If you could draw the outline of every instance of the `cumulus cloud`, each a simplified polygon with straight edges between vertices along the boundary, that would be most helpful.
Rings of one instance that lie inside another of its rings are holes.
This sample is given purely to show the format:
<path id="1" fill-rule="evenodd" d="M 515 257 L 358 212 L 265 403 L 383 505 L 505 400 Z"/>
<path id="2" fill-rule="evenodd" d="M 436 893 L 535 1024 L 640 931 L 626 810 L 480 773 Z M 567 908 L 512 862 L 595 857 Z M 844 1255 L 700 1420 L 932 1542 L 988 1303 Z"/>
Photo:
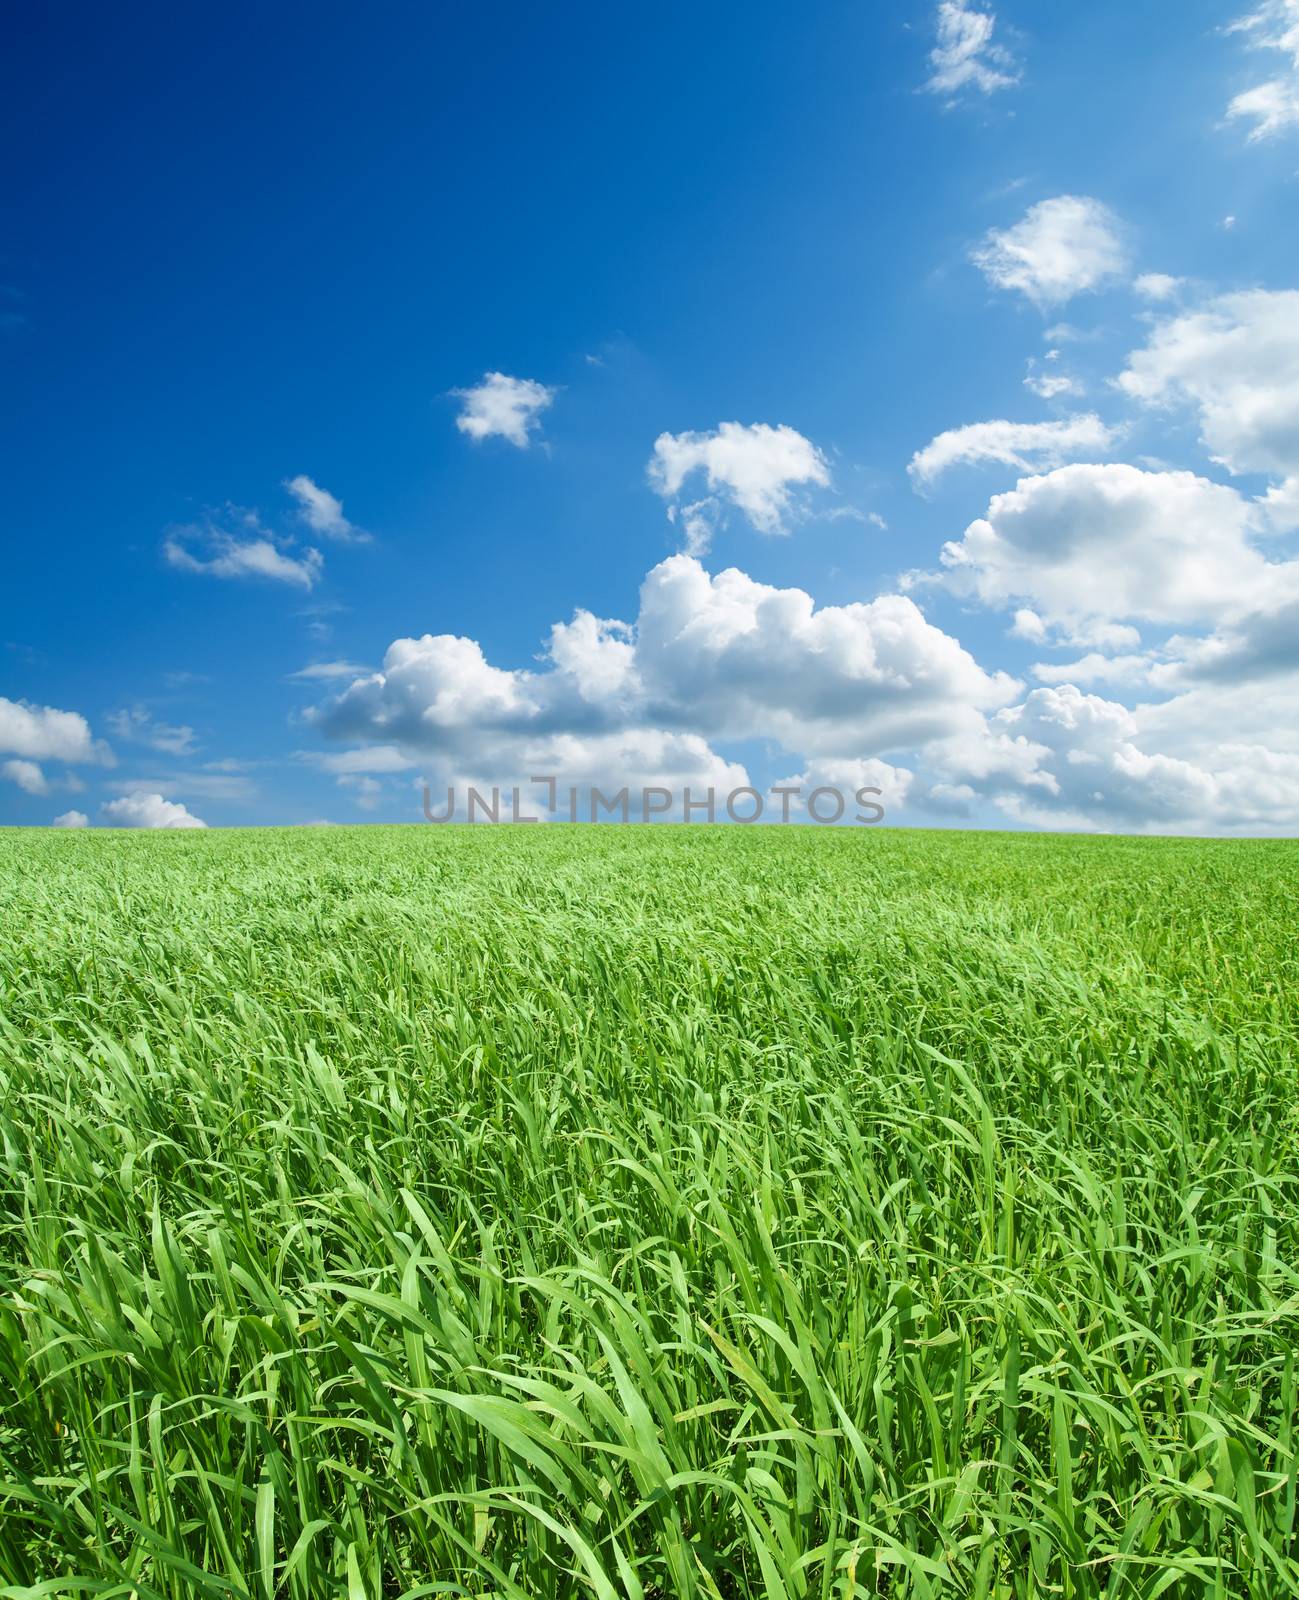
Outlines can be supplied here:
<path id="1" fill-rule="evenodd" d="M 1127 268 L 1127 255 L 1116 216 L 1105 206 L 1091 197 L 1063 195 L 1034 204 L 1019 222 L 1004 230 L 990 230 L 982 244 L 972 251 L 972 259 L 994 287 L 1020 292 L 1042 308 L 1063 303 L 1079 293 L 1097 290 L 1122 275 Z"/>
<path id="2" fill-rule="evenodd" d="M 994 462 L 1028 472 L 1036 468 L 1056 466 L 1077 457 L 1106 454 L 1117 438 L 1117 431 L 1105 425 L 1097 414 L 1085 413 L 1057 421 L 1024 423 L 996 420 L 962 426 L 943 432 L 914 454 L 907 470 L 918 487 L 928 486 L 952 466 Z"/>
<path id="3" fill-rule="evenodd" d="M 535 380 L 517 378 L 495 371 L 486 373 L 476 386 L 450 391 L 465 404 L 456 419 L 457 428 L 477 442 L 498 435 L 520 449 L 528 448 L 531 434 L 539 428 L 541 415 L 552 403 L 558 391 Z"/>
<path id="4" fill-rule="evenodd" d="M 1256 472 L 1283 480 L 1269 504 L 1284 522 L 1299 495 L 1299 291 L 1256 290 L 1222 296 L 1200 309 L 1158 323 L 1144 348 L 1129 354 L 1127 368 L 1116 381 L 1122 392 L 1151 407 L 1187 403 L 1197 409 L 1202 443 L 1213 459 L 1235 474 Z"/>
<path id="5" fill-rule="evenodd" d="M 985 673 L 956 640 L 928 622 L 909 597 L 886 593 L 869 602 L 818 608 L 803 590 L 764 585 L 733 568 L 712 576 L 697 562 L 679 555 L 655 567 L 643 584 L 636 633 L 636 666 L 646 703 L 654 715 L 692 724 L 714 737 L 774 739 L 790 750 L 815 755 L 878 755 L 932 738 L 963 724 L 973 708 L 1004 703 L 1013 691 L 1014 679 Z"/>
<path id="6" fill-rule="evenodd" d="M 1228 31 L 1242 34 L 1255 47 L 1276 51 L 1288 58 L 1287 66 L 1280 75 L 1266 80 L 1236 95 L 1228 106 L 1228 118 L 1253 121 L 1248 138 L 1254 142 L 1299 129 L 1299 0 L 1266 0 L 1263 5 L 1237 20 Z"/>
<path id="7" fill-rule="evenodd" d="M 304 474 L 300 474 L 285 481 L 284 487 L 297 502 L 300 515 L 312 532 L 323 537 L 342 542 L 361 542 L 369 539 L 370 535 L 349 521 L 344 514 L 341 501 Z"/>
<path id="8" fill-rule="evenodd" d="M 1020 705 L 1004 709 L 990 720 L 993 730 L 1023 739 L 1036 753 L 1035 782 L 999 791 L 997 802 L 1008 816 L 1026 824 L 1091 829 L 1126 828 L 1143 832 L 1289 832 L 1296 826 L 1299 752 L 1251 742 L 1228 717 L 1226 701 L 1215 706 L 1208 694 L 1188 695 L 1172 702 L 1128 707 L 1069 685 L 1033 690 Z"/>
<path id="9" fill-rule="evenodd" d="M 1282 533 L 1299 530 L 1299 475 L 1294 475 L 1271 487 L 1258 499 L 1257 504 L 1266 524 L 1273 532 Z"/>
<path id="10" fill-rule="evenodd" d="M 126 828 L 161 829 L 188 829 L 205 828 L 207 824 L 189 812 L 183 804 L 171 802 L 158 793 L 138 790 L 117 799 L 103 804 L 100 811 L 111 825 Z"/>
<path id="11" fill-rule="evenodd" d="M 1070 465 L 1019 482 L 1014 490 L 993 497 L 985 516 L 970 524 L 961 540 L 948 543 L 942 552 L 950 586 L 997 608 L 1021 601 L 1046 622 L 1074 630 L 1094 619 L 1147 619 L 1168 624 L 1208 621 L 1257 605 L 1280 585 L 1295 588 L 1299 563 L 1269 564 L 1249 540 L 1258 523 L 1256 508 L 1235 490 L 1187 472 L 1153 472 L 1115 463 Z"/>
<path id="12" fill-rule="evenodd" d="M 163 555 L 168 564 L 180 570 L 225 579 L 259 578 L 311 589 L 323 572 L 323 558 L 317 549 L 308 546 L 295 556 L 261 527 L 252 513 L 239 513 L 240 533 L 232 533 L 212 523 L 173 529 L 164 540 Z"/>
<path id="13" fill-rule="evenodd" d="M 397 640 L 390 646 L 381 671 L 359 680 L 317 712 L 315 721 L 328 737 L 395 748 L 408 758 L 434 759 L 440 770 L 518 772 L 525 760 L 551 762 L 534 770 L 568 771 L 570 763 L 593 774 L 620 749 L 619 770 L 651 771 L 653 760 L 685 761 L 702 773 L 710 741 L 764 739 L 804 756 L 862 759 L 975 727 L 983 710 L 1006 704 L 1018 689 L 1014 679 L 984 672 L 958 642 L 928 622 L 910 598 L 887 594 L 867 603 L 817 608 L 806 592 L 761 584 L 734 568 L 712 576 L 694 559 L 680 554 L 660 563 L 645 578 L 635 625 L 580 613 L 553 629 L 544 670 L 504 669 L 489 662 L 477 641 L 446 635 Z"/>
<path id="14" fill-rule="evenodd" d="M 880 807 L 886 816 L 895 815 L 904 807 L 912 790 L 915 774 L 908 769 L 877 759 L 823 759 L 808 762 L 801 772 L 779 780 L 771 790 L 799 788 L 802 794 L 789 800 L 791 818 L 818 821 L 833 819 L 844 825 L 855 825 L 859 818 L 883 820 L 860 808 L 872 805 Z M 830 795 L 813 800 L 816 789 L 827 789 L 842 797 L 842 814 L 836 817 L 837 805 Z"/>
<path id="15" fill-rule="evenodd" d="M 1207 636 L 1173 636 L 1163 649 L 1164 660 L 1150 668 L 1151 683 L 1164 688 L 1184 687 L 1200 682 L 1230 684 L 1255 683 L 1299 672 L 1299 598 L 1292 583 L 1288 594 L 1282 585 L 1261 608 L 1237 613 Z"/>
<path id="16" fill-rule="evenodd" d="M 758 531 L 772 535 L 786 531 L 789 521 L 800 511 L 791 490 L 803 485 L 826 487 L 830 484 L 829 466 L 822 452 L 808 439 L 788 425 L 723 423 L 713 432 L 662 433 L 656 441 L 647 471 L 651 486 L 666 499 L 678 498 L 686 481 L 701 474 L 711 498 L 678 508 L 684 517 L 690 553 L 703 554 L 719 501 L 737 508 Z"/>
<path id="17" fill-rule="evenodd" d="M 634 631 L 626 624 L 616 620 L 602 619 L 580 608 L 569 623 L 557 623 L 552 626 L 549 644 L 549 657 L 559 671 L 571 679 L 580 698 L 589 703 L 607 701 L 635 687 L 637 676 Z"/>
<path id="18" fill-rule="evenodd" d="M 985 95 L 1013 86 L 1020 80 L 1019 70 L 1009 52 L 994 40 L 995 14 L 978 9 L 966 0 L 940 0 L 935 17 L 936 43 L 929 56 L 930 75 L 923 87 L 930 92 L 955 98 L 964 91 L 973 90 Z"/>
<path id="19" fill-rule="evenodd" d="M 0 774 L 28 794 L 36 796 L 46 795 L 49 791 L 49 785 L 39 764 L 27 759 L 16 758 L 5 761 L 0 768 Z"/>
<path id="20" fill-rule="evenodd" d="M 89 826 L 89 820 L 86 814 L 74 809 L 56 816 L 51 823 L 51 827 L 63 829 L 83 829 Z"/>
<path id="21" fill-rule="evenodd" d="M 87 763 L 112 764 L 112 752 L 105 743 L 94 739 L 86 719 L 78 713 L 0 697 L 0 752 L 36 760 L 57 760 L 72 764 Z"/>

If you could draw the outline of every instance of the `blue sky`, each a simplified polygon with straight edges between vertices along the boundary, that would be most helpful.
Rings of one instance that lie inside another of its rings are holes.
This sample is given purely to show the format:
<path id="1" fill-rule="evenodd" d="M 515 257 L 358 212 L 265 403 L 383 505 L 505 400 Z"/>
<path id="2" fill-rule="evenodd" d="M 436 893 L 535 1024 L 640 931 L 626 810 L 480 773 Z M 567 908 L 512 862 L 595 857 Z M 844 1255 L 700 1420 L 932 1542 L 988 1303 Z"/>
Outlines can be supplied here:
<path id="1" fill-rule="evenodd" d="M 878 781 L 893 823 L 1264 833 L 1299 831 L 1299 561 L 1299 0 L 1071 7 L 937 3 L 696 4 L 610 6 L 29 8 L 10 31 L 0 104 L 8 177 L 0 207 L 0 822 L 143 825 L 418 820 L 420 781 L 512 783 L 543 762 L 581 782 Z"/>

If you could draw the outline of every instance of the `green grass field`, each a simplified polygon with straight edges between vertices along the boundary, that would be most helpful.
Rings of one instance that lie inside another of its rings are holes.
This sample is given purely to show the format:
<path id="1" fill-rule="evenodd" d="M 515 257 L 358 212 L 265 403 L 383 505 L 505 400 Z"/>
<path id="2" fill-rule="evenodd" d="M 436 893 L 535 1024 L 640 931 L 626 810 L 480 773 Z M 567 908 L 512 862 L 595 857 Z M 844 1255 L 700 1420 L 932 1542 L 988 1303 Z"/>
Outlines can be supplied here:
<path id="1" fill-rule="evenodd" d="M 1232 1596 L 1299 1596 L 1296 1447 L 1299 1424 L 1299 845 L 833 830 L 605 827 L 0 834 L 0 1594 L 375 1600 L 413 1597 Z"/>

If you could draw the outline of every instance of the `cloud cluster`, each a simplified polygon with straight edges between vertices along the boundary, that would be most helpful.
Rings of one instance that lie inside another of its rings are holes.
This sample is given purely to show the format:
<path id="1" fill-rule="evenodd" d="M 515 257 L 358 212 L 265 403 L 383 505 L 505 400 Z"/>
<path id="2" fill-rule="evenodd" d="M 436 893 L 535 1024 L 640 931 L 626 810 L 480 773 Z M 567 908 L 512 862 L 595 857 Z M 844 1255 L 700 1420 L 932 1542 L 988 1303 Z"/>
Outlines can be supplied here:
<path id="1" fill-rule="evenodd" d="M 863 759 L 979 726 L 983 710 L 1007 704 L 1018 686 L 1009 676 L 985 673 L 957 641 L 928 622 L 910 597 L 887 594 L 865 604 L 818 608 L 804 591 L 761 584 L 736 568 L 710 575 L 696 559 L 681 554 L 663 561 L 646 576 L 634 625 L 581 613 L 552 630 L 546 670 L 505 669 L 489 663 L 477 641 L 445 635 L 393 641 L 380 672 L 359 679 L 315 715 L 326 736 L 396 748 L 432 770 L 478 770 L 499 761 L 498 782 L 544 756 L 609 776 L 608 759 L 643 774 L 657 761 L 687 757 L 700 772 L 710 764 L 703 741 L 765 739 L 792 753 Z"/>

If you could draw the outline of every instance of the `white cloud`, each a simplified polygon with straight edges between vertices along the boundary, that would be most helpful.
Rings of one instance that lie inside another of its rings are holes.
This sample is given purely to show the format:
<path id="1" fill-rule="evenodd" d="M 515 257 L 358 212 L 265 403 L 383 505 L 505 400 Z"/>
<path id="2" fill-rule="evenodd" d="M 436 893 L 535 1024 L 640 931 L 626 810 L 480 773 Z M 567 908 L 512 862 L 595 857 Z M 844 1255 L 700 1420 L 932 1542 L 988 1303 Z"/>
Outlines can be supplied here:
<path id="1" fill-rule="evenodd" d="M 930 624 L 909 597 L 887 593 L 870 602 L 818 608 L 803 590 L 762 585 L 735 568 L 711 576 L 695 561 L 679 555 L 660 564 L 645 579 L 636 631 L 636 667 L 645 701 L 652 712 L 716 737 L 773 739 L 789 750 L 814 755 L 881 755 L 961 726 L 975 707 L 1002 704 L 1014 691 L 1013 679 L 985 673 L 955 639 Z"/>
<path id="2" fill-rule="evenodd" d="M 684 536 L 683 551 L 689 555 L 701 557 L 707 554 L 714 535 L 722 518 L 722 505 L 715 496 L 706 496 L 699 500 L 678 506 L 672 504 L 668 509 L 669 521 L 680 524 Z"/>
<path id="3" fill-rule="evenodd" d="M 155 720 L 147 709 L 138 705 L 132 708 L 120 710 L 110 714 L 107 719 L 111 731 L 122 740 L 144 744 L 157 751 L 179 756 L 191 755 L 196 750 L 194 729 L 187 725 L 174 725 Z"/>
<path id="4" fill-rule="evenodd" d="M 935 19 L 937 41 L 929 56 L 931 74 L 924 86 L 930 92 L 953 97 L 970 88 L 986 95 L 1018 84 L 1020 75 L 1014 60 L 1003 47 L 994 42 L 995 14 L 977 9 L 966 0 L 940 0 Z"/>
<path id="5" fill-rule="evenodd" d="M 1234 490 L 1186 472 L 1147 472 L 1126 464 L 1065 466 L 1043 476 L 1022 479 L 1013 491 L 993 497 L 985 517 L 970 524 L 961 540 L 948 543 L 942 552 L 950 586 L 996 607 L 1025 602 L 1047 622 L 1076 629 L 1094 619 L 1144 618 L 1170 624 L 1210 620 L 1257 605 L 1280 584 L 1294 587 L 1299 576 L 1299 563 L 1268 564 L 1249 541 L 1259 521 L 1254 506 Z"/>
<path id="6" fill-rule="evenodd" d="M 1030 370 L 1023 380 L 1024 386 L 1041 398 L 1049 400 L 1066 395 L 1077 397 L 1085 392 L 1084 385 L 1074 377 L 1060 372 L 1049 373 L 1036 371 L 1036 363 L 1030 362 Z"/>
<path id="7" fill-rule="evenodd" d="M 352 524 L 344 514 L 342 504 L 334 495 L 318 485 L 307 475 L 300 474 L 286 481 L 284 486 L 298 503 L 300 515 L 313 532 L 323 537 L 343 542 L 363 542 L 369 539 L 369 534 Z"/>
<path id="8" fill-rule="evenodd" d="M 1072 343 L 1079 344 L 1096 343 L 1103 335 L 1100 329 L 1085 330 L 1067 322 L 1061 322 L 1045 329 L 1044 336 L 1048 342 L 1056 344 L 1065 344 Z M 1047 351 L 1047 359 L 1058 358 L 1059 351 Z"/>
<path id="9" fill-rule="evenodd" d="M 1228 106 L 1228 118 L 1243 118 L 1254 122 L 1248 138 L 1254 142 L 1299 128 L 1299 0 L 1265 0 L 1264 4 L 1231 25 L 1228 31 L 1241 33 L 1256 47 L 1277 51 L 1289 58 L 1288 66 L 1281 75 L 1262 82 L 1235 96 Z"/>
<path id="10" fill-rule="evenodd" d="M 379 745 L 335 753 L 299 752 L 299 758 L 335 775 L 391 773 L 409 770 L 417 764 L 412 758 L 393 745 Z"/>
<path id="11" fill-rule="evenodd" d="M 164 559 L 172 566 L 185 571 L 226 579 L 261 578 L 311 589 L 323 572 L 323 558 L 318 550 L 307 546 L 298 557 L 288 553 L 257 525 L 256 519 L 246 514 L 240 520 L 253 536 L 241 537 L 211 524 L 176 529 L 169 533 L 163 545 Z M 196 556 L 191 548 L 197 544 L 206 554 Z"/>
<path id="12" fill-rule="evenodd" d="M 569 623 L 556 623 L 551 628 L 548 655 L 557 668 L 572 679 L 581 698 L 589 702 L 606 701 L 624 692 L 636 682 L 636 655 L 633 630 L 620 621 L 601 619 L 580 608 Z"/>
<path id="13" fill-rule="evenodd" d="M 193 829 L 207 827 L 206 823 L 191 814 L 184 805 L 167 800 L 161 794 L 137 790 L 116 800 L 104 803 L 100 809 L 111 825 L 128 828 L 161 829 Z"/>
<path id="14" fill-rule="evenodd" d="M 471 785 L 490 803 L 492 789 L 498 789 L 504 816 L 513 813 L 512 790 L 518 786 L 520 818 L 593 821 L 619 813 L 618 792 L 626 788 L 628 820 L 642 820 L 642 791 L 652 787 L 666 791 L 652 802 L 660 817 L 680 817 L 686 790 L 696 804 L 692 813 L 698 821 L 712 789 L 714 820 L 725 820 L 726 795 L 750 783 L 745 767 L 718 754 L 699 735 L 649 728 L 632 728 L 612 733 L 548 732 L 488 735 L 463 762 L 446 755 L 426 757 L 426 778 L 432 789 L 430 800 L 435 815 L 447 808 L 447 789 L 456 790 L 456 814 L 464 816 Z M 554 779 L 553 794 L 544 780 Z"/>
<path id="15" fill-rule="evenodd" d="M 315 681 L 357 677 L 364 675 L 372 669 L 347 660 L 338 659 L 313 663 L 290 674 L 289 677 L 296 680 Z"/>
<path id="16" fill-rule="evenodd" d="M 782 533 L 798 509 L 790 488 L 801 485 L 829 486 L 829 466 L 822 452 L 809 440 L 788 425 L 723 423 L 713 432 L 662 433 L 656 441 L 647 470 L 651 486 L 666 499 L 678 496 L 686 480 L 702 472 L 710 494 L 735 506 L 760 533 Z M 707 543 L 705 528 L 686 522 L 687 533 L 695 554 Z M 703 516 L 707 508 L 704 501 L 680 509 L 686 518 Z"/>
<path id="17" fill-rule="evenodd" d="M 1106 454 L 1118 435 L 1094 413 L 1085 413 L 1057 421 L 1024 423 L 996 420 L 963 426 L 943 432 L 914 454 L 907 470 L 915 484 L 926 487 L 953 466 L 992 461 L 1025 471 L 1058 465 L 1076 457 Z"/>
<path id="18" fill-rule="evenodd" d="M 1181 689 L 1201 683 L 1219 684 L 1262 683 L 1299 672 L 1299 596 L 1293 583 L 1277 585 L 1255 610 L 1238 610 L 1207 636 L 1174 636 L 1167 641 L 1161 653 L 1164 659 L 1150 669 L 1150 682 L 1163 689 Z"/>
<path id="19" fill-rule="evenodd" d="M 1299 72 L 1291 77 L 1270 80 L 1234 97 L 1227 111 L 1230 117 L 1248 117 L 1254 119 L 1255 125 L 1249 136 L 1252 142 L 1299 127 Z M 1232 217 L 1223 223 L 1228 227 L 1236 220 Z"/>
<path id="20" fill-rule="evenodd" d="M 1232 489 L 1192 475 L 1113 465 L 1065 465 L 998 496 L 948 556 L 953 585 L 995 606 L 1020 602 L 1013 631 L 1038 645 L 1070 644 L 1084 653 L 1065 663 L 1037 662 L 1038 689 L 987 671 L 902 594 L 820 609 L 804 591 L 764 584 L 733 568 L 711 575 L 695 558 L 674 555 L 646 574 L 634 623 L 581 612 L 554 627 L 539 666 L 498 667 L 474 639 L 430 635 L 393 641 L 378 672 L 357 678 L 310 717 L 322 733 L 353 748 L 302 757 L 343 781 L 363 806 L 394 790 L 384 775 L 404 772 L 430 787 L 436 812 L 454 785 L 462 815 L 469 789 L 522 788 L 523 815 L 533 814 L 531 779 L 553 774 L 561 816 L 574 789 L 577 816 L 587 817 L 591 791 L 638 790 L 649 785 L 723 793 L 750 782 L 726 744 L 760 742 L 798 758 L 796 784 L 880 789 L 891 822 L 913 813 L 980 819 L 992 808 L 1021 825 L 1176 832 L 1292 832 L 1299 823 L 1299 730 L 1284 734 L 1299 684 L 1299 563 L 1268 563 L 1254 546 L 1258 507 Z M 1214 631 L 1146 647 L 1126 616 L 1206 625 Z M 1137 686 L 1149 702 L 1126 706 L 1087 690 L 1087 684 Z"/>
<path id="21" fill-rule="evenodd" d="M 1145 299 L 1158 302 L 1166 301 L 1175 297 L 1185 280 L 1168 274 L 1153 272 L 1139 275 L 1134 281 L 1133 288 L 1137 295 Z"/>
<path id="22" fill-rule="evenodd" d="M 1202 443 L 1211 456 L 1233 473 L 1258 472 L 1284 478 L 1299 476 L 1299 291 L 1255 290 L 1218 297 L 1201 309 L 1163 321 L 1155 327 L 1145 347 L 1132 353 L 1117 383 L 1127 395 L 1150 406 L 1185 401 L 1197 407 Z"/>
<path id="23" fill-rule="evenodd" d="M 567 761 L 599 780 L 598 759 L 617 757 L 619 770 L 649 771 L 651 759 L 683 761 L 695 772 L 709 767 L 708 741 L 765 739 L 806 757 L 863 759 L 979 726 L 982 710 L 1004 705 L 1018 689 L 1013 678 L 984 672 L 958 642 L 929 623 L 910 598 L 888 594 L 868 603 L 818 608 L 804 591 L 763 585 L 734 568 L 712 576 L 694 559 L 680 554 L 659 564 L 645 577 L 635 626 L 582 613 L 553 629 L 545 670 L 506 670 L 490 664 L 476 641 L 444 635 L 394 641 L 378 674 L 356 681 L 314 718 L 326 736 L 387 747 L 442 770 L 471 771 L 503 783 L 532 760 L 534 771 L 568 771 Z"/>
<path id="24" fill-rule="evenodd" d="M 1014 637 L 1035 643 L 1045 642 L 1049 631 L 1047 625 L 1040 616 L 1030 608 L 1019 608 L 1015 612 L 1010 634 Z"/>
<path id="25" fill-rule="evenodd" d="M 1035 203 L 1018 223 L 1004 230 L 990 230 L 981 246 L 972 251 L 972 259 L 993 286 L 1022 293 L 1040 307 L 1055 306 L 1082 292 L 1097 290 L 1126 271 L 1127 257 L 1117 220 L 1110 210 L 1094 198 L 1066 195 Z"/>
<path id="26" fill-rule="evenodd" d="M 11 759 L 4 762 L 0 769 L 0 774 L 30 795 L 41 796 L 48 794 L 49 786 L 44 773 L 38 764 L 28 759 Z"/>
<path id="27" fill-rule="evenodd" d="M 1047 684 L 1141 683 L 1150 680 L 1151 658 L 1144 655 L 1110 655 L 1097 652 L 1092 652 L 1074 661 L 1059 663 L 1035 663 L 1031 670 L 1038 681 Z"/>
<path id="28" fill-rule="evenodd" d="M 1254 742 L 1239 716 L 1239 692 L 1201 691 L 1167 703 L 1130 708 L 1067 686 L 1034 690 L 1021 704 L 997 714 L 989 725 L 997 731 L 1023 738 L 1037 753 L 1033 781 L 1018 792 L 1004 785 L 995 798 L 1008 815 L 1026 824 L 1099 829 L 1128 828 L 1144 832 L 1290 833 L 1299 821 L 1299 750 Z M 1267 713 L 1274 720 L 1278 707 L 1273 702 Z M 1294 679 L 1286 691 L 1293 704 Z"/>
<path id="29" fill-rule="evenodd" d="M 0 697 L 0 752 L 38 760 L 56 760 L 71 763 L 96 763 L 112 765 L 112 752 L 105 743 L 94 739 L 86 719 L 77 713 Z"/>
<path id="30" fill-rule="evenodd" d="M 1299 474 L 1287 478 L 1281 483 L 1270 488 L 1257 502 L 1260 511 L 1272 532 L 1281 533 L 1299 530 Z"/>
<path id="31" fill-rule="evenodd" d="M 540 414 L 551 405 L 558 390 L 534 380 L 516 378 L 495 371 L 486 373 L 480 383 L 470 388 L 450 391 L 465 404 L 456 419 L 457 428 L 477 442 L 496 435 L 502 437 L 520 449 L 526 449 L 530 442 L 530 433 L 540 427 Z"/>
<path id="32" fill-rule="evenodd" d="M 858 815 L 871 817 L 872 813 L 859 811 L 859 806 L 876 805 L 883 808 L 886 816 L 895 816 L 906 804 L 915 776 L 910 770 L 874 758 L 860 759 L 824 758 L 809 762 L 801 772 L 779 780 L 772 788 L 801 788 L 802 796 L 790 798 L 791 817 L 816 820 L 834 814 L 835 802 L 826 797 L 816 800 L 814 812 L 807 804 L 817 788 L 829 788 L 843 797 L 843 815 L 839 820 L 844 825 L 855 825 Z"/>
<path id="33" fill-rule="evenodd" d="M 73 809 L 59 815 L 54 818 L 51 824 L 53 828 L 68 829 L 83 829 L 89 826 L 89 820 L 85 813 Z"/>

